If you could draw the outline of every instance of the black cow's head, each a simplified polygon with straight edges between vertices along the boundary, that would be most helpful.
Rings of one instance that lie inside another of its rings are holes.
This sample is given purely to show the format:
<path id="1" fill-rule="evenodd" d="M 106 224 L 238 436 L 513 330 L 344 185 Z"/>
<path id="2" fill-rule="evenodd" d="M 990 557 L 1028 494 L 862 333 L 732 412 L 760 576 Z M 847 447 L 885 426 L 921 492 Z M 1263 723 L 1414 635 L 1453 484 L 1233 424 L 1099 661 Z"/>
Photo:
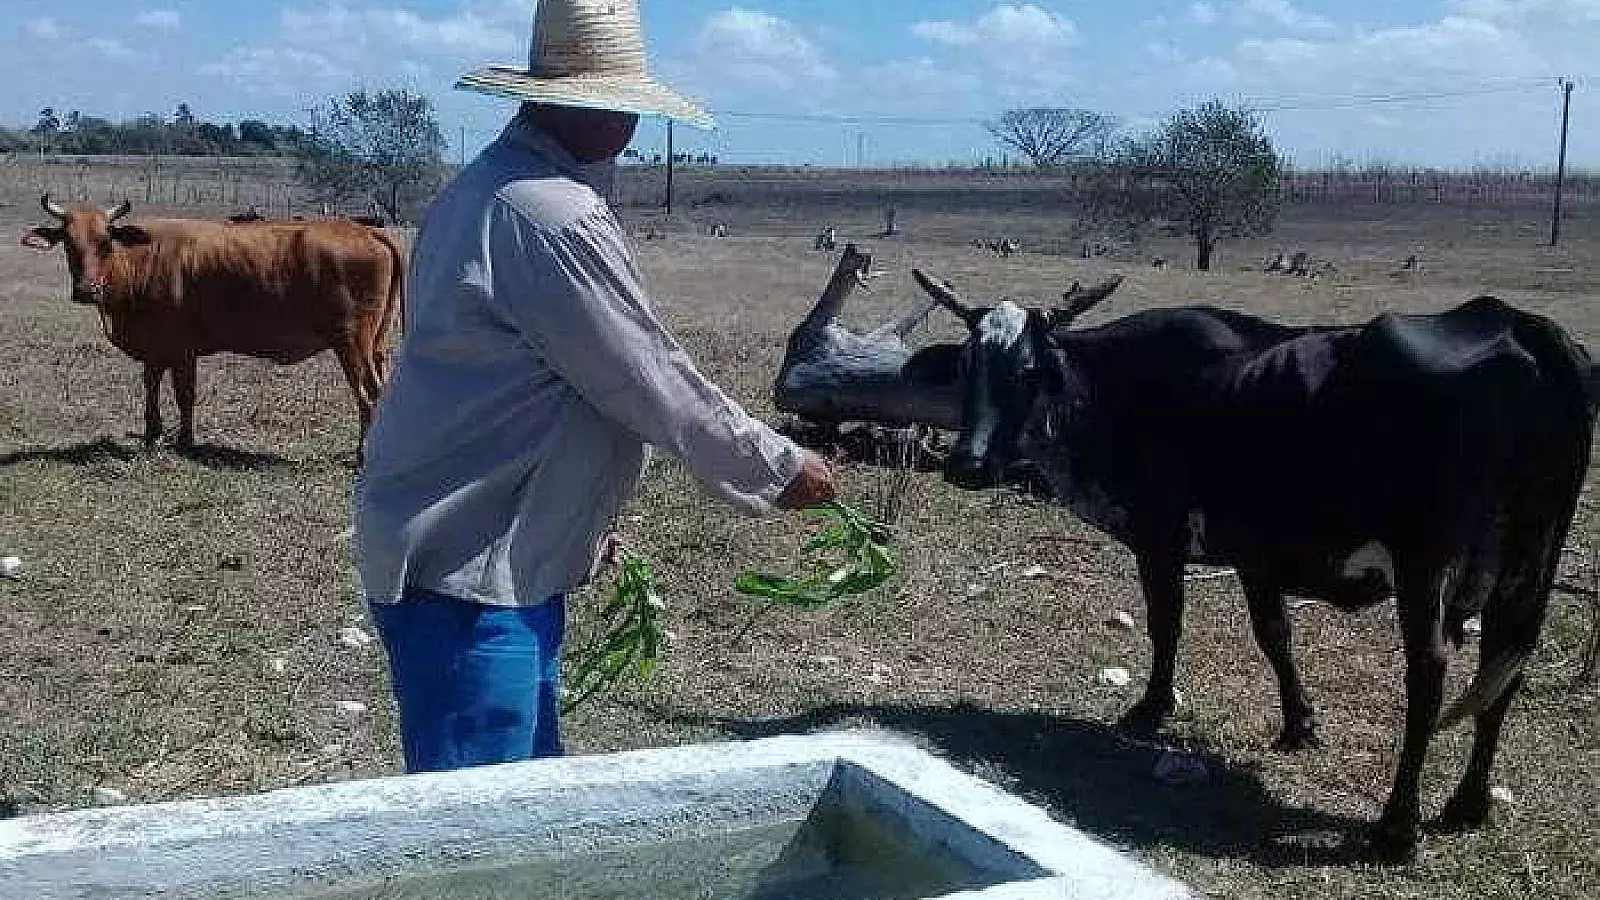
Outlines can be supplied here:
<path id="1" fill-rule="evenodd" d="M 148 242 L 148 238 L 142 228 L 115 224 L 132 210 L 131 202 L 126 201 L 111 210 L 84 203 L 65 208 L 53 202 L 47 193 L 41 199 L 41 207 L 58 221 L 59 225 L 34 227 L 23 235 L 22 245 L 47 252 L 59 244 L 65 244 L 67 259 L 73 281 L 71 297 L 76 303 L 97 304 L 104 298 L 111 259 L 119 244 L 128 245 Z"/>
<path id="2" fill-rule="evenodd" d="M 915 271 L 918 282 L 939 303 L 964 321 L 971 334 L 961 350 L 966 393 L 963 399 L 963 429 L 946 462 L 945 479 L 955 485 L 969 490 L 997 485 L 1010 465 L 1029 454 L 1025 445 L 1030 423 L 1045 405 L 1056 412 L 1078 406 L 1085 392 L 1066 357 L 1052 340 L 1052 331 L 1066 326 L 1110 295 L 1120 283 L 1120 278 L 1085 292 L 1076 285 L 1067 294 L 1068 306 L 1046 312 L 1025 309 L 1008 300 L 994 307 L 973 306 L 961 298 L 948 284 Z"/>

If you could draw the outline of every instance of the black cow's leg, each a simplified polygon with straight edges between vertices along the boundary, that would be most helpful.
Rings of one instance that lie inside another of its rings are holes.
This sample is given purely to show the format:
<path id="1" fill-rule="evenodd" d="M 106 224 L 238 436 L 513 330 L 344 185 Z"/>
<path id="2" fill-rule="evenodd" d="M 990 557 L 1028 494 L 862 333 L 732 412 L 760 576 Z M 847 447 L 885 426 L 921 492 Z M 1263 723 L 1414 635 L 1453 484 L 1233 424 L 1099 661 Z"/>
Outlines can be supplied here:
<path id="1" fill-rule="evenodd" d="M 1406 862 L 1414 856 L 1420 813 L 1420 780 L 1426 753 L 1440 713 L 1446 666 L 1441 626 L 1441 592 L 1448 588 L 1443 566 L 1430 566 L 1419 570 L 1413 566 L 1398 574 L 1398 606 L 1406 660 L 1406 726 L 1393 788 L 1382 815 L 1369 840 L 1369 851 L 1379 861 Z"/>
<path id="2" fill-rule="evenodd" d="M 1475 719 L 1474 741 L 1470 759 L 1465 775 L 1454 793 L 1441 812 L 1439 822 L 1447 830 L 1468 830 L 1480 828 L 1487 823 L 1491 811 L 1490 782 L 1489 778 L 1498 746 L 1499 736 L 1505 717 L 1513 699 L 1525 680 L 1519 674 L 1508 686 L 1499 699 Z"/>
<path id="3" fill-rule="evenodd" d="M 173 368 L 173 387 L 174 397 L 178 407 L 180 420 L 179 432 L 176 441 L 178 448 L 189 449 L 194 446 L 194 432 L 193 423 L 196 395 L 197 361 L 193 356 Z"/>
<path id="4" fill-rule="evenodd" d="M 1177 649 L 1181 633 L 1184 602 L 1183 581 L 1183 560 L 1181 554 L 1144 552 L 1137 555 L 1141 584 L 1147 607 L 1147 630 L 1153 649 L 1152 671 L 1143 698 L 1126 713 L 1122 721 L 1125 726 L 1137 730 L 1154 730 L 1174 711 L 1176 704 L 1174 685 Z"/>
<path id="5" fill-rule="evenodd" d="M 146 447 L 152 447 L 160 440 L 163 430 L 163 425 L 160 408 L 160 386 L 166 368 L 152 363 L 144 363 L 143 378 L 145 393 L 145 408 L 144 412 L 145 428 L 143 439 Z"/>
<path id="6" fill-rule="evenodd" d="M 1241 577 L 1250 613 L 1255 639 L 1275 672 L 1279 685 L 1284 724 L 1282 732 L 1274 744 L 1276 750 L 1290 751 L 1319 747 L 1320 742 L 1315 733 L 1314 713 L 1293 657 L 1292 634 L 1283 595 L 1277 586 L 1260 575 L 1241 570 Z"/>
<path id="7" fill-rule="evenodd" d="M 1545 551 L 1541 555 L 1544 565 L 1538 570 L 1532 570 L 1524 544 L 1510 568 L 1502 572 L 1483 614 L 1483 626 L 1480 650 L 1480 677 L 1493 667 L 1497 659 L 1532 654 L 1537 644 L 1548 607 L 1549 593 L 1560 556 L 1561 534 L 1545 531 L 1534 546 Z M 1491 809 L 1490 776 L 1505 715 L 1525 680 L 1520 670 L 1491 704 L 1476 716 L 1472 751 L 1464 777 L 1440 814 L 1440 824 L 1449 829 L 1475 829 L 1487 823 Z"/>

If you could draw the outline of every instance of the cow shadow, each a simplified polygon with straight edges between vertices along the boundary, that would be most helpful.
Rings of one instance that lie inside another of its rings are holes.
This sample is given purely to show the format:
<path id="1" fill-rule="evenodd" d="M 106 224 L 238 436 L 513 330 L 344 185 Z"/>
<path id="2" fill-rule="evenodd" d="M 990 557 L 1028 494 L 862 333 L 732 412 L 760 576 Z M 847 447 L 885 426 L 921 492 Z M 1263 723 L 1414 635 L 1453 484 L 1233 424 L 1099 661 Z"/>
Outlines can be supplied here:
<path id="1" fill-rule="evenodd" d="M 41 448 L 0 454 L 0 468 L 7 468 L 28 462 L 51 462 L 76 466 L 89 466 L 109 462 L 131 462 L 141 456 L 141 450 L 121 444 L 108 436 L 91 441 L 82 442 L 63 447 Z"/>
<path id="2" fill-rule="evenodd" d="M 294 461 L 276 454 L 260 453 L 212 444 L 202 444 L 187 448 L 172 448 L 162 451 L 146 450 L 142 444 L 127 445 L 108 436 L 65 446 L 23 450 L 0 454 L 0 469 L 31 462 L 49 462 L 80 467 L 87 467 L 107 463 L 130 463 L 153 452 L 167 452 L 208 469 L 233 471 L 257 471 L 292 468 Z"/>
<path id="3" fill-rule="evenodd" d="M 196 444 L 186 448 L 172 447 L 169 452 L 185 460 L 213 470 L 239 471 L 261 471 L 294 468 L 295 462 L 277 454 L 256 452 L 214 444 Z"/>
<path id="4" fill-rule="evenodd" d="M 1053 811 L 1057 817 L 1109 843 L 1124 847 L 1170 847 L 1208 858 L 1244 859 L 1267 868 L 1358 863 L 1366 820 L 1290 805 L 1269 793 L 1258 774 L 1206 751 L 1185 753 L 1205 763 L 1205 781 L 1181 786 L 1162 783 L 1151 774 L 1166 747 L 1133 739 L 1110 724 L 1040 712 L 995 711 L 967 703 L 939 706 L 842 704 L 830 704 L 789 717 L 745 719 L 655 711 L 665 719 L 679 724 L 713 728 L 742 740 L 868 724 L 906 733 L 959 768 L 977 774 Z"/>

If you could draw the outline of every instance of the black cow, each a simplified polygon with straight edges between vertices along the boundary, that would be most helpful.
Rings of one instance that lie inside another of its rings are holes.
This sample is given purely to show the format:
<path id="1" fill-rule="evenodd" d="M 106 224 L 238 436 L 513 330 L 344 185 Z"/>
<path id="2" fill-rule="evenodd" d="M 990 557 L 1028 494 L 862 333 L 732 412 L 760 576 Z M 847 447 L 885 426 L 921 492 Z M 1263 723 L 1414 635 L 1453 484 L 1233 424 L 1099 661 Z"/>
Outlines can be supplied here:
<path id="1" fill-rule="evenodd" d="M 1364 326 L 1293 327 L 1218 308 L 1190 307 L 1142 312 L 1093 329 L 1067 330 L 1072 314 L 1049 316 L 1010 305 L 971 309 L 945 285 L 917 274 L 926 289 L 969 323 L 963 432 L 946 465 L 946 479 L 968 489 L 993 484 L 1008 463 L 1035 466 L 1057 499 L 1134 551 L 1147 604 L 1154 663 L 1146 694 L 1129 713 L 1129 723 L 1151 728 L 1174 710 L 1173 679 L 1187 561 L 1236 566 L 1244 588 L 1256 638 L 1279 678 L 1284 718 L 1279 749 L 1316 745 L 1313 712 L 1293 660 L 1284 594 L 1315 597 L 1352 610 L 1396 596 L 1406 655 L 1407 726 L 1393 790 L 1368 847 L 1381 860 L 1408 859 L 1417 841 L 1420 771 L 1432 732 L 1472 716 L 1477 726 L 1470 764 L 1441 819 L 1457 827 L 1479 827 L 1489 814 L 1489 776 L 1502 722 L 1539 636 L 1559 558 L 1588 466 L 1596 408 L 1589 355 L 1554 323 L 1485 296 L 1438 315 L 1384 315 Z M 1466 694 L 1441 718 L 1446 636 L 1461 644 L 1465 619 L 1483 615 L 1480 669 Z"/>

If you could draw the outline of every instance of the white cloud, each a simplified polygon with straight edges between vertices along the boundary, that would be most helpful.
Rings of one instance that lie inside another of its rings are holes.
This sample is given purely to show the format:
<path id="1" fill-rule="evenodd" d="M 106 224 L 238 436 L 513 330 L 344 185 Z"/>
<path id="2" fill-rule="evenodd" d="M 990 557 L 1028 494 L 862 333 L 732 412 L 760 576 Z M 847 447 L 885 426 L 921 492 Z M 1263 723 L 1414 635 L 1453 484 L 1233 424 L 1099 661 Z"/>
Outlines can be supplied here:
<path id="1" fill-rule="evenodd" d="M 142 59 L 144 55 L 132 49 L 119 39 L 104 37 L 93 37 L 86 40 L 84 44 L 88 49 L 108 60 L 115 62 L 131 62 Z"/>
<path id="2" fill-rule="evenodd" d="M 1297 31 L 1323 31 L 1333 27 L 1332 22 L 1322 16 L 1300 10 L 1287 0 L 1239 0 L 1234 7 L 1235 18 L 1252 24 L 1263 23 Z"/>
<path id="3" fill-rule="evenodd" d="M 239 48 L 224 58 L 202 65 L 201 70 L 205 76 L 226 80 L 247 93 L 286 98 L 304 97 L 308 91 L 343 87 L 355 81 L 357 73 L 322 54 L 292 47 L 255 46 Z M 293 72 L 293 78 L 285 78 L 284 72 Z"/>
<path id="4" fill-rule="evenodd" d="M 1055 51 L 1076 45 L 1078 38 L 1077 28 L 1071 20 L 1035 4 L 1010 4 L 1002 3 L 972 22 L 924 21 L 912 25 L 912 33 L 921 38 L 959 48 L 970 48 L 987 56 L 1020 51 L 1031 55 L 1043 51 Z"/>
<path id="5" fill-rule="evenodd" d="M 55 20 L 51 18 L 39 18 L 26 21 L 23 25 L 23 31 L 29 37 L 39 40 L 53 41 L 63 38 L 65 33 L 61 25 Z"/>
<path id="6" fill-rule="evenodd" d="M 1447 6 L 1455 15 L 1500 23 L 1540 21 L 1571 24 L 1600 23 L 1600 0 L 1449 0 Z"/>
<path id="7" fill-rule="evenodd" d="M 142 11 L 135 17 L 135 22 L 141 26 L 158 32 L 175 33 L 182 29 L 182 16 L 178 11 L 166 8 L 155 8 Z"/>
<path id="8" fill-rule="evenodd" d="M 1535 0 L 1522 4 L 1464 0 L 1449 3 L 1439 17 L 1379 28 L 1346 21 L 1319 31 L 1250 35 L 1220 51 L 1174 65 L 1138 103 L 1155 112 L 1214 96 L 1262 103 L 1270 110 L 1268 122 L 1280 144 L 1311 165 L 1335 151 L 1353 157 L 1462 165 L 1490 159 L 1547 163 L 1554 75 L 1592 70 L 1593 47 L 1600 46 L 1600 16 L 1584 19 L 1600 0 Z M 1365 97 L 1390 97 L 1390 102 L 1374 103 Z M 1106 105 L 1115 110 L 1117 94 Z"/>
<path id="9" fill-rule="evenodd" d="M 692 51 L 696 66 L 702 69 L 699 81 L 732 82 L 745 88 L 780 90 L 806 86 L 813 87 L 837 80 L 838 70 L 825 59 L 820 49 L 800 28 L 791 22 L 768 13 L 740 8 L 733 8 L 711 15 L 693 38 Z"/>
<path id="10" fill-rule="evenodd" d="M 319 4 L 292 6 L 281 11 L 277 32 L 236 48 L 202 67 L 207 75 L 227 79 L 251 93 L 284 96 L 341 89 L 361 80 L 394 79 L 409 83 L 434 78 L 438 72 L 461 71 L 490 62 L 516 64 L 525 60 L 535 0 L 487 0 L 460 3 L 453 11 L 432 17 L 402 7 L 354 0 L 325 0 Z"/>
<path id="11" fill-rule="evenodd" d="M 1189 9 L 1190 19 L 1202 25 L 1211 25 L 1223 22 L 1245 29 L 1264 30 L 1282 29 L 1297 32 L 1325 32 L 1334 29 L 1334 23 L 1325 17 L 1302 10 L 1287 0 L 1218 0 L 1218 2 L 1194 2 Z"/>
<path id="12" fill-rule="evenodd" d="M 970 67 L 960 67 L 926 57 L 886 61 L 868 66 L 852 79 L 853 100 L 863 109 L 876 113 L 921 116 L 968 106 L 975 99 L 983 96 L 989 82 L 982 73 Z"/>
<path id="13" fill-rule="evenodd" d="M 1074 21 L 1036 4 L 1001 3 L 973 21 L 921 21 L 911 27 L 912 35 L 946 48 L 945 65 L 956 68 L 978 67 L 988 73 L 988 88 L 997 102 L 1031 102 L 1061 89 L 1071 81 L 1069 51 L 1079 43 L 1080 36 Z"/>
<path id="14" fill-rule="evenodd" d="M 1155 40 L 1144 43 L 1144 50 L 1147 56 L 1158 63 L 1173 63 L 1181 60 L 1183 55 L 1179 49 L 1170 42 Z"/>

